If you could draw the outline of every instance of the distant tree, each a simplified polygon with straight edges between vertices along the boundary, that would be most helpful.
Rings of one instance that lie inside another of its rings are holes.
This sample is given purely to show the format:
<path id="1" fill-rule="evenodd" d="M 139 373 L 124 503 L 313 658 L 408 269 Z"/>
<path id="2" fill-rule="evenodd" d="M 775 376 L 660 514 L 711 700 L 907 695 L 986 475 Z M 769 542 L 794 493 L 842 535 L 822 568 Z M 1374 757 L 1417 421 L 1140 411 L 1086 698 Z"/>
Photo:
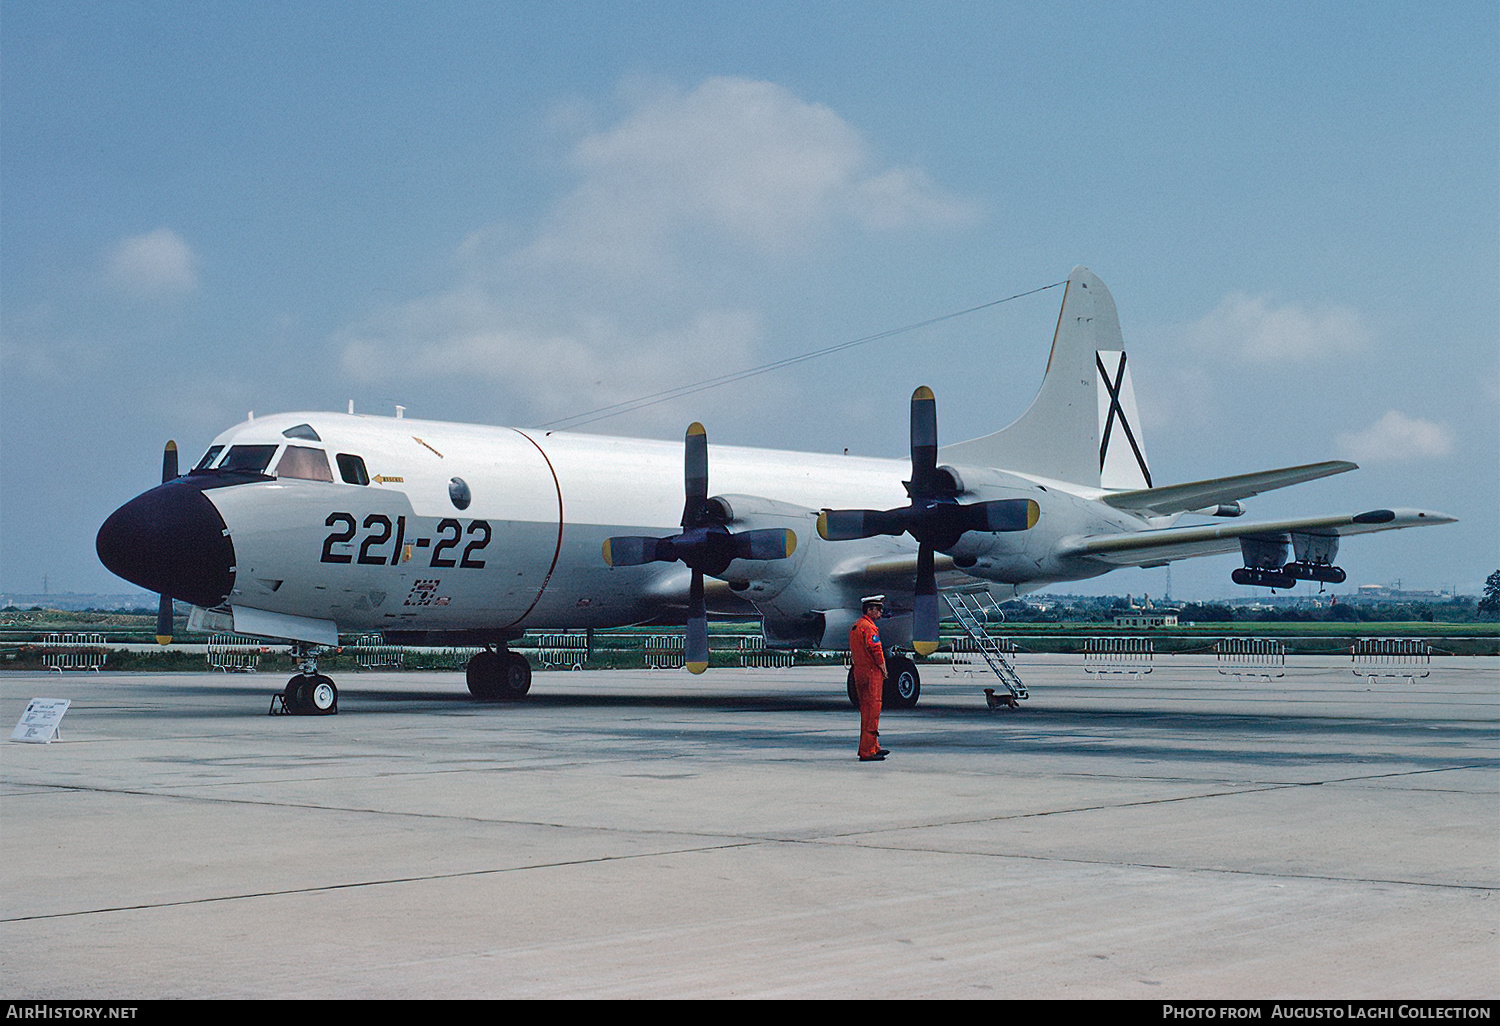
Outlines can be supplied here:
<path id="1" fill-rule="evenodd" d="M 1227 606 L 1220 604 L 1210 604 L 1188 603 L 1182 607 L 1178 614 L 1181 621 L 1195 622 L 1229 622 L 1234 620 L 1233 612 Z"/>
<path id="2" fill-rule="evenodd" d="M 1478 604 L 1478 612 L 1483 619 L 1500 619 L 1500 569 L 1490 574 L 1485 583 L 1483 595 Z"/>

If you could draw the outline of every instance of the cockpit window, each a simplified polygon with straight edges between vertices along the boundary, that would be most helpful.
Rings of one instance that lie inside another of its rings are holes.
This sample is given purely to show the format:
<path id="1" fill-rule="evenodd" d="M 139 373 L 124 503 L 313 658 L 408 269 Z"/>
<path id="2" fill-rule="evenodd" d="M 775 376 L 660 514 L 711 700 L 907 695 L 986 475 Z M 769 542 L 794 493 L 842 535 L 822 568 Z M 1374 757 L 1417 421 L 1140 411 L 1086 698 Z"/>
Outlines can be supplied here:
<path id="1" fill-rule="evenodd" d="M 288 446 L 277 466 L 276 473 L 279 478 L 290 478 L 329 482 L 333 481 L 326 454 L 320 449 L 298 446 Z"/>
<path id="2" fill-rule="evenodd" d="M 289 438 L 313 441 L 321 441 L 320 437 L 310 425 L 304 423 L 285 430 L 281 433 L 286 437 Z"/>
<path id="3" fill-rule="evenodd" d="M 204 470 L 208 469 L 223 450 L 224 445 L 214 445 L 209 448 L 203 457 L 195 467 L 194 470 Z"/>
<path id="4" fill-rule="evenodd" d="M 227 454 L 216 469 L 220 471 L 246 471 L 256 473 L 263 473 L 277 450 L 278 446 L 274 444 L 268 445 L 239 445 L 231 446 Z"/>
<path id="5" fill-rule="evenodd" d="M 336 461 L 339 467 L 342 480 L 346 483 L 358 485 L 367 485 L 369 481 L 364 462 L 360 456 L 340 453 L 336 457 Z"/>

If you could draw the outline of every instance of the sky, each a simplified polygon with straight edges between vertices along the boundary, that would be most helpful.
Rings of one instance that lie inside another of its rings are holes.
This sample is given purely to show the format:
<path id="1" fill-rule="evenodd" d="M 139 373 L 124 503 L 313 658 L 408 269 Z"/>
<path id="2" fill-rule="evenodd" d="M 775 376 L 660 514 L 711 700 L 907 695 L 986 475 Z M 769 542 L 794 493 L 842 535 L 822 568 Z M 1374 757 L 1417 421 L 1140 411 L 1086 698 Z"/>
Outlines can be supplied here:
<path id="1" fill-rule="evenodd" d="M 1500 11 L 1493 2 L 1192 4 L 888 2 L 262 2 L 0 1 L 0 592 L 129 592 L 96 561 L 93 536 L 111 510 L 158 480 L 162 443 L 175 438 L 189 462 L 248 411 L 341 410 L 528 427 L 871 336 L 1057 283 L 1084 264 L 1108 284 L 1119 309 L 1155 482 L 1172 483 L 1331 459 L 1354 459 L 1360 471 L 1250 499 L 1252 517 L 1418 506 L 1459 517 L 1459 524 L 1350 539 L 1339 554 L 1350 581 L 1477 594 L 1500 556 Z M 1039 386 L 1063 290 L 1055 287 L 814 360 L 588 424 L 586 431 L 672 439 L 700 419 L 716 443 L 904 457 L 909 395 L 921 383 L 935 389 L 944 443 L 989 433 L 1019 416 Z M 1237 593 L 1232 555 L 1173 564 L 1172 596 L 1205 599 Z M 1128 570 L 1053 591 L 1162 594 L 1166 570 Z"/>

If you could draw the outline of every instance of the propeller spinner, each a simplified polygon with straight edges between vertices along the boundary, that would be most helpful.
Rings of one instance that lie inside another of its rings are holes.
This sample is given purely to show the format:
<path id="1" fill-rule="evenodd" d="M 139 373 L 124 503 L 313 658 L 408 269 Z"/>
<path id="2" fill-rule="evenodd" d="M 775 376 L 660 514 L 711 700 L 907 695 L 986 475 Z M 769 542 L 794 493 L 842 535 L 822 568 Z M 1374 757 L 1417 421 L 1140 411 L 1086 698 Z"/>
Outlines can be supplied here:
<path id="1" fill-rule="evenodd" d="M 818 532 L 825 540 L 836 541 L 909 533 L 919 542 L 914 597 L 913 648 L 923 656 L 935 651 L 939 644 L 937 594 L 933 553 L 953 548 L 967 531 L 1004 532 L 1027 530 L 1037 522 L 1040 512 L 1037 502 L 1029 499 L 1001 499 L 966 504 L 957 502 L 958 486 L 954 478 L 937 467 L 936 402 L 929 387 L 920 385 L 912 395 L 910 420 L 912 479 L 903 483 L 911 502 L 907 506 L 889 510 L 823 510 L 818 519 Z"/>
<path id="2" fill-rule="evenodd" d="M 603 560 L 612 567 L 641 565 L 652 562 L 682 562 L 692 570 L 685 648 L 685 667 L 694 674 L 705 672 L 708 662 L 707 621 L 703 577 L 721 575 L 734 559 L 770 560 L 791 557 L 797 545 L 795 533 L 788 529 L 764 529 L 730 533 L 723 508 L 708 498 L 708 461 L 706 432 L 702 424 L 693 422 L 686 431 L 684 464 L 685 502 L 681 520 L 682 532 L 665 538 L 629 536 L 607 538 L 602 547 Z"/>

